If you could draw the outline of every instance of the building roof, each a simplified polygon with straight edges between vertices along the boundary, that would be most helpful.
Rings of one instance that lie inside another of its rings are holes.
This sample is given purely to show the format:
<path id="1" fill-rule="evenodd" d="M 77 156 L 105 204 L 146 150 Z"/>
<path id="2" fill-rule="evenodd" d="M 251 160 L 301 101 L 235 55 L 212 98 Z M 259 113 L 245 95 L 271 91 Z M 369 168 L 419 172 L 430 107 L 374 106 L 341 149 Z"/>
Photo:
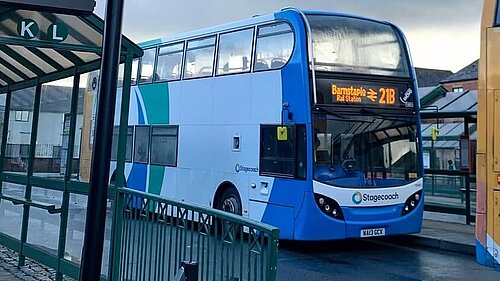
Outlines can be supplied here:
<path id="1" fill-rule="evenodd" d="M 442 70 L 434 69 L 420 68 L 416 67 L 415 69 L 417 78 L 418 87 L 427 87 L 436 86 L 440 84 L 440 81 L 448 77 L 454 73 L 448 70 Z"/>
<path id="2" fill-rule="evenodd" d="M 477 80 L 478 78 L 478 61 L 480 60 L 477 60 L 472 63 L 457 72 L 442 80 L 441 83 L 442 84 L 461 81 Z"/>

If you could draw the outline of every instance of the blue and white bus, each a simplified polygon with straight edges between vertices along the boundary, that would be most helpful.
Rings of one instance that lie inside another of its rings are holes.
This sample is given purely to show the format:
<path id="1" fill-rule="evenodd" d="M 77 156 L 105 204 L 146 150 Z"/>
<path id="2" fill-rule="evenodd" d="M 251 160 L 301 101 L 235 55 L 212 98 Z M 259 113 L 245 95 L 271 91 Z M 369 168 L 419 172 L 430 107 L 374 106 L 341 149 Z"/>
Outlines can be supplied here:
<path id="1" fill-rule="evenodd" d="M 356 16 L 329 12 L 308 12 L 287 8 L 275 13 L 171 37 L 143 43 L 144 57 L 135 63 L 131 96 L 125 172 L 126 187 L 167 197 L 220 209 L 279 227 L 282 239 L 305 240 L 323 240 L 379 236 L 420 232 L 423 210 L 423 169 L 422 164 L 419 107 L 414 71 L 405 38 L 400 30 L 392 24 Z"/>

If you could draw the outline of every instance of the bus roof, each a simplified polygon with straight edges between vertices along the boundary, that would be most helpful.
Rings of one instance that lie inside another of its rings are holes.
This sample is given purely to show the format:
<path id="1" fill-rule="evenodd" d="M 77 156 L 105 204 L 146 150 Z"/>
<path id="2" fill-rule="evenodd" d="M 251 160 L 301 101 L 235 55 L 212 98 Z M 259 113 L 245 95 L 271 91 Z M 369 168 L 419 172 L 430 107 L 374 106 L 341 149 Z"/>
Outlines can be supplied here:
<path id="1" fill-rule="evenodd" d="M 206 28 L 186 32 L 175 35 L 145 41 L 138 44 L 141 48 L 147 48 L 163 44 L 165 43 L 179 41 L 205 35 L 215 34 L 222 31 L 235 29 L 236 28 L 243 28 L 247 26 L 252 26 L 257 24 L 269 22 L 277 18 L 279 14 L 292 11 L 297 13 L 301 12 L 307 15 L 331 15 L 349 17 L 371 21 L 383 24 L 388 24 L 392 26 L 394 25 L 385 21 L 381 21 L 357 15 L 330 11 L 304 11 L 293 8 L 283 8 L 281 11 L 264 15 L 254 16 L 254 17 L 231 22 L 226 23 Z"/>

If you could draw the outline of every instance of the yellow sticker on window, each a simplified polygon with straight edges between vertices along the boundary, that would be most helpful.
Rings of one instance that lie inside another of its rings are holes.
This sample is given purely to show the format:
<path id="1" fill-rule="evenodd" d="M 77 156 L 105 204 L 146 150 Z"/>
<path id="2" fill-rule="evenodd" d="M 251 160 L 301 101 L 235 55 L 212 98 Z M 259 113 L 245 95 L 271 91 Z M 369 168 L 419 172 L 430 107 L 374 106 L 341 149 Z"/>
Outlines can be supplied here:
<path id="1" fill-rule="evenodd" d="M 287 127 L 283 126 L 278 126 L 277 129 L 277 140 L 282 141 L 286 141 L 288 140 Z"/>
<path id="2" fill-rule="evenodd" d="M 411 179 L 416 179 L 417 177 L 417 173 L 408 173 L 408 178 Z"/>

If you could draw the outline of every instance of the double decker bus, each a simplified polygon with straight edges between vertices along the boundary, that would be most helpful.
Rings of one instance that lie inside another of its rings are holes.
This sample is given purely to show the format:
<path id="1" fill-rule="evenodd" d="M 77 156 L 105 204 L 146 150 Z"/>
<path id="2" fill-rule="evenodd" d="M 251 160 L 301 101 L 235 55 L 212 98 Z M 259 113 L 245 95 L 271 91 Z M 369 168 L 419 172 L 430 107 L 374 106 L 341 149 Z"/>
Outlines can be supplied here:
<path id="1" fill-rule="evenodd" d="M 479 263 L 494 267 L 500 272 L 500 164 L 498 160 L 500 156 L 500 41 L 500 0 L 484 0 L 483 5 L 483 10 L 481 26 L 481 50 L 479 64 L 478 91 L 478 109 L 477 162 L 476 233 L 476 258 Z"/>
<path id="2" fill-rule="evenodd" d="M 125 173 L 126 187 L 220 209 L 279 227 L 281 239 L 306 240 L 324 240 L 378 236 L 420 232 L 423 212 L 423 185 L 419 107 L 414 71 L 405 38 L 398 28 L 389 23 L 356 16 L 329 12 L 309 12 L 287 8 L 278 12 L 141 44 L 145 54 L 136 64 L 129 112 Z M 116 176 L 116 163 L 112 163 L 111 180 Z"/>

